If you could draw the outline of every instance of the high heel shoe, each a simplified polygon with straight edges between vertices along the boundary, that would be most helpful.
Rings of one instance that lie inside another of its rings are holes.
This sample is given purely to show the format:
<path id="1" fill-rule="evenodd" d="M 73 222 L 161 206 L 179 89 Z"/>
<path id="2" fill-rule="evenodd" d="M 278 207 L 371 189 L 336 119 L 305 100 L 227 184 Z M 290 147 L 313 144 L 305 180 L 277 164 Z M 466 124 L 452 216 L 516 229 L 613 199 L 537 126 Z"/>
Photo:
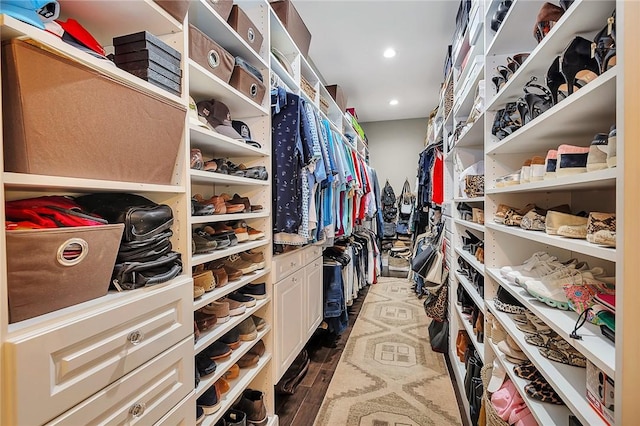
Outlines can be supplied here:
<path id="1" fill-rule="evenodd" d="M 524 102 L 519 102 L 518 105 L 523 125 L 536 118 L 553 106 L 553 101 L 551 92 L 545 87 L 538 84 L 534 83 L 538 79 L 533 75 L 523 89 L 525 93 L 523 97 Z M 541 93 L 534 93 L 533 90 L 539 91 Z"/>
<path id="2" fill-rule="evenodd" d="M 560 56 L 557 56 L 552 63 L 547 73 L 546 80 L 546 84 L 551 94 L 553 103 L 555 106 L 560 100 L 564 99 L 568 96 L 567 92 L 567 88 L 566 81 L 564 75 L 560 71 Z"/>
<path id="3" fill-rule="evenodd" d="M 514 57 L 507 57 L 507 67 L 511 72 L 512 74 L 516 72 L 518 68 L 519 68 L 529 55 L 529 53 L 522 53 L 518 54 L 512 56 Z"/>
<path id="4" fill-rule="evenodd" d="M 596 59 L 600 75 L 616 64 L 615 26 L 615 10 L 610 18 L 607 19 L 607 24 L 596 36 L 592 45 L 592 56 Z"/>
<path id="5" fill-rule="evenodd" d="M 565 49 L 560 60 L 560 69 L 565 78 L 568 95 L 572 95 L 575 86 L 582 87 L 595 79 L 599 74 L 599 67 L 596 59 L 592 57 L 591 50 L 592 45 L 590 41 L 580 36 L 576 36 Z"/>
<path id="6" fill-rule="evenodd" d="M 567 11 L 571 5 L 574 1 L 575 0 L 559 0 L 559 4 L 561 8 L 565 11 Z"/>
<path id="7" fill-rule="evenodd" d="M 458 204 L 456 208 L 458 211 L 462 220 L 471 220 L 472 216 L 472 207 L 467 204 L 463 202 Z"/>
<path id="8" fill-rule="evenodd" d="M 551 3 L 547 2 L 542 6 L 537 16 L 536 23 L 534 26 L 533 31 L 534 38 L 540 43 L 542 40 L 560 19 L 564 13 L 564 9 Z"/>

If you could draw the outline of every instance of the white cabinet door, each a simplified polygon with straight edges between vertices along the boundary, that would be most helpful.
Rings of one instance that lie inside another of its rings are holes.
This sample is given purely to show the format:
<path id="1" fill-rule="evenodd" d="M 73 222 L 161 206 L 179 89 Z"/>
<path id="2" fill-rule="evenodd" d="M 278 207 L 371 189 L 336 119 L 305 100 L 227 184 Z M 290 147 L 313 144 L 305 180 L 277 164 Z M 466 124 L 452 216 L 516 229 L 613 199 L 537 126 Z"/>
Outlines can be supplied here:
<path id="1" fill-rule="evenodd" d="M 61 425 L 75 426 L 80 425 L 148 425 L 156 423 L 193 390 L 194 382 L 193 338 L 186 338 L 180 343 L 124 377 L 119 379 L 109 386 L 46 425 Z"/>
<path id="2" fill-rule="evenodd" d="M 196 422 L 196 414 L 195 405 L 196 403 L 195 392 L 192 392 L 188 397 L 184 399 L 168 413 L 155 424 L 155 426 L 193 426 Z"/>
<path id="3" fill-rule="evenodd" d="M 96 308 L 85 315 L 53 324 L 49 327 L 12 338 L 5 344 L 5 361 L 10 367 L 4 370 L 10 372 L 3 378 L 11 391 L 3 397 L 14 417 L 8 420 L 10 424 L 31 425 L 42 424 L 56 417 L 140 366 L 171 346 L 193 333 L 193 305 L 190 286 L 183 281 L 179 284 L 133 290 L 123 302 L 109 307 Z"/>
<path id="4" fill-rule="evenodd" d="M 305 343 L 312 336 L 316 329 L 322 321 L 323 317 L 323 274 L 322 257 L 318 257 L 305 267 L 305 288 L 306 292 L 305 299 L 307 305 L 306 314 L 306 336 Z"/>
<path id="5" fill-rule="evenodd" d="M 306 332 L 304 313 L 306 306 L 304 299 L 305 290 L 304 281 L 304 268 L 300 270 L 274 285 L 274 311 L 276 330 L 275 336 L 276 382 L 278 381 L 293 361 L 304 345 Z"/>

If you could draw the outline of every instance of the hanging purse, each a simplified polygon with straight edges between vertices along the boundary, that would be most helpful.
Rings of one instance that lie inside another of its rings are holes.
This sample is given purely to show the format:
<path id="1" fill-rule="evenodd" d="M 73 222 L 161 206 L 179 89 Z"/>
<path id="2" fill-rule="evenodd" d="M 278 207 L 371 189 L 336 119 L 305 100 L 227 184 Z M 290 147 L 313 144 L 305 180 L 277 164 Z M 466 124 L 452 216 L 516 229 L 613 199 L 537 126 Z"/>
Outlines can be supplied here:
<path id="1" fill-rule="evenodd" d="M 410 185 L 407 178 L 405 181 L 402 192 L 400 198 L 400 213 L 404 215 L 410 215 L 413 209 L 413 195 L 411 194 Z"/>
<path id="2" fill-rule="evenodd" d="M 431 347 L 434 352 L 443 353 L 447 353 L 448 343 L 449 325 L 448 321 L 431 321 L 428 330 Z"/>
<path id="3" fill-rule="evenodd" d="M 448 285 L 445 283 L 438 288 L 437 290 L 429 292 L 423 304 L 426 315 L 437 321 L 442 321 L 446 320 L 448 300 Z"/>

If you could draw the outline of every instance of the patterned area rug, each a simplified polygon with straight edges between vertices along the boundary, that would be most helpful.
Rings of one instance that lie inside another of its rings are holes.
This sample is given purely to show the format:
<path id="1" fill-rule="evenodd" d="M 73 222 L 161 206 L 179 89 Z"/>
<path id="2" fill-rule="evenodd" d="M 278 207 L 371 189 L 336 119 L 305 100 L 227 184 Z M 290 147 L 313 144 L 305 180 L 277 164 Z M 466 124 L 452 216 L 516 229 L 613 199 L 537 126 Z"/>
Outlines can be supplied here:
<path id="1" fill-rule="evenodd" d="M 408 280 L 400 278 L 381 277 L 377 284 L 371 286 L 332 379 L 316 420 L 313 426 L 401 426 L 462 425 L 459 409 L 443 355 L 432 351 L 429 342 L 427 328 L 430 320 L 424 313 L 421 300 L 417 299 Z"/>

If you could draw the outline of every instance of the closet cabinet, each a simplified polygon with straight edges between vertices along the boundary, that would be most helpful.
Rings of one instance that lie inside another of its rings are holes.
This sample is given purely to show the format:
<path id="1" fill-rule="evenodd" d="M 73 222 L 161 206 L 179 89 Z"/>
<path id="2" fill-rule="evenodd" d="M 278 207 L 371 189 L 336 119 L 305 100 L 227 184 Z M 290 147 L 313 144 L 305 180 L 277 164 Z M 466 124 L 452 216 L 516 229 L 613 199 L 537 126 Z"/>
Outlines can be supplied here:
<path id="1" fill-rule="evenodd" d="M 322 322 L 323 312 L 322 247 L 312 245 L 287 253 L 275 257 L 273 263 L 274 299 L 274 323 L 279 331 L 275 338 L 275 372 L 274 383 L 278 382 L 307 342 L 318 326 Z"/>
<path id="2" fill-rule="evenodd" d="M 640 8 L 633 2 L 575 0 L 539 43 L 532 34 L 537 14 L 546 2 L 514 0 L 497 31 L 491 30 L 491 20 L 500 2 L 484 1 L 484 61 L 485 103 L 479 120 L 451 144 L 447 159 L 447 198 L 453 200 L 448 208 L 455 233 L 468 232 L 484 238 L 485 264 L 480 266 L 454 243 L 454 257 L 461 257 L 485 276 L 484 296 L 475 293 L 454 262 L 451 282 L 452 291 L 460 285 L 469 291 L 474 303 L 506 331 L 564 402 L 562 406 L 544 403 L 529 396 L 523 388 L 530 382 L 516 376 L 512 364 L 489 337 L 483 344 L 471 340 L 486 364 L 496 362 L 502 365 L 539 425 L 566 424 L 573 415 L 584 425 L 627 424 L 637 420 L 638 406 L 627 397 L 638 393 L 637 374 L 637 339 L 635 305 L 629 298 L 637 296 L 632 273 L 636 244 L 632 236 L 638 225 L 629 218 L 634 216 L 636 197 L 632 189 L 639 183 L 632 149 L 626 141 L 638 134 L 637 120 L 629 118 L 637 112 L 637 77 L 633 67 L 637 62 L 637 45 Z M 550 307 L 534 298 L 523 288 L 509 283 L 500 272 L 500 267 L 520 265 L 534 253 L 544 251 L 562 261 L 573 258 L 586 262 L 590 268 L 603 267 L 607 276 L 615 276 L 615 289 L 617 334 L 615 343 L 604 337 L 599 327 L 588 322 L 577 330 L 582 339 L 571 337 L 579 313 Z M 534 76 L 542 86 L 554 59 L 562 53 L 577 35 L 592 41 L 599 31 L 607 26 L 615 10 L 617 63 L 567 97 L 501 140 L 493 135 L 492 127 L 497 112 L 524 94 L 523 88 Z M 500 205 L 520 208 L 529 202 L 545 209 L 567 203 L 574 214 L 581 211 L 617 213 L 617 248 L 609 248 L 588 242 L 496 223 L 494 216 Z M 536 347 L 528 343 L 513 316 L 497 309 L 494 300 L 499 288 L 507 292 L 585 357 L 588 362 L 614 380 L 615 388 L 609 405 L 611 417 L 601 416 L 587 400 L 587 381 L 592 380 L 585 369 L 546 359 Z M 607 133 L 613 124 L 617 129 L 617 167 L 507 186 L 496 185 L 496 179 L 519 170 L 525 161 L 537 155 L 543 157 L 563 143 L 588 148 L 596 133 Z M 459 196 L 458 161 L 464 166 L 481 159 L 485 161 L 485 197 L 469 201 Z M 484 207 L 485 225 L 468 223 L 455 211 L 460 202 Z M 497 87 L 492 82 L 507 61 L 520 53 L 530 54 L 506 81 Z M 468 324 L 453 320 L 457 316 L 456 292 L 451 291 L 451 321 L 469 330 Z M 450 336 L 451 357 L 455 359 L 455 326 Z M 458 378 L 464 377 L 464 365 L 453 361 Z M 455 94 L 453 105 L 464 104 L 464 94 Z M 466 77 L 472 85 L 475 78 L 470 72 Z M 443 117 L 445 135 L 449 118 Z M 485 331 L 492 325 L 485 320 Z"/>
<path id="3" fill-rule="evenodd" d="M 9 323 L 6 259 L 10 256 L 28 256 L 28 253 L 7 253 L 3 214 L 0 257 L 2 275 L 0 279 L 0 331 L 2 376 L 0 424 L 75 424 L 143 421 L 154 424 L 193 392 L 192 310 L 192 285 L 187 263 L 183 264 L 184 273 L 171 281 L 152 287 L 123 292 L 113 291 L 102 297 L 22 321 Z M 169 205 L 174 213 L 172 248 L 185 256 L 187 249 L 185 221 L 189 203 L 185 196 L 184 139 L 181 139 L 170 182 L 159 184 L 121 181 L 115 170 L 107 180 L 13 172 L 2 165 L 0 201 L 7 201 L 49 195 L 79 195 L 98 192 L 135 192 L 156 202 Z M 84 3 L 62 0 L 61 19 L 72 17 L 82 23 L 108 51 L 114 37 L 146 30 L 159 36 L 167 43 L 183 53 L 181 25 L 153 1 L 132 2 L 128 4 L 96 1 L 86 8 Z M 187 103 L 181 97 L 170 93 L 69 45 L 57 37 L 6 15 L 0 15 L 2 42 L 17 38 L 31 41 L 36 45 L 70 59 L 117 82 L 184 111 Z M 99 18 L 115 14 L 126 17 L 112 21 L 118 25 L 106 24 Z M 139 158 L 141 168 L 153 166 L 154 156 Z M 16 141 L 4 139 L 0 156 Z M 117 123 L 121 126 L 135 125 L 136 116 L 131 123 Z M 106 118 L 92 117 L 96 122 Z M 4 121 L 3 126 L 15 125 Z"/>

